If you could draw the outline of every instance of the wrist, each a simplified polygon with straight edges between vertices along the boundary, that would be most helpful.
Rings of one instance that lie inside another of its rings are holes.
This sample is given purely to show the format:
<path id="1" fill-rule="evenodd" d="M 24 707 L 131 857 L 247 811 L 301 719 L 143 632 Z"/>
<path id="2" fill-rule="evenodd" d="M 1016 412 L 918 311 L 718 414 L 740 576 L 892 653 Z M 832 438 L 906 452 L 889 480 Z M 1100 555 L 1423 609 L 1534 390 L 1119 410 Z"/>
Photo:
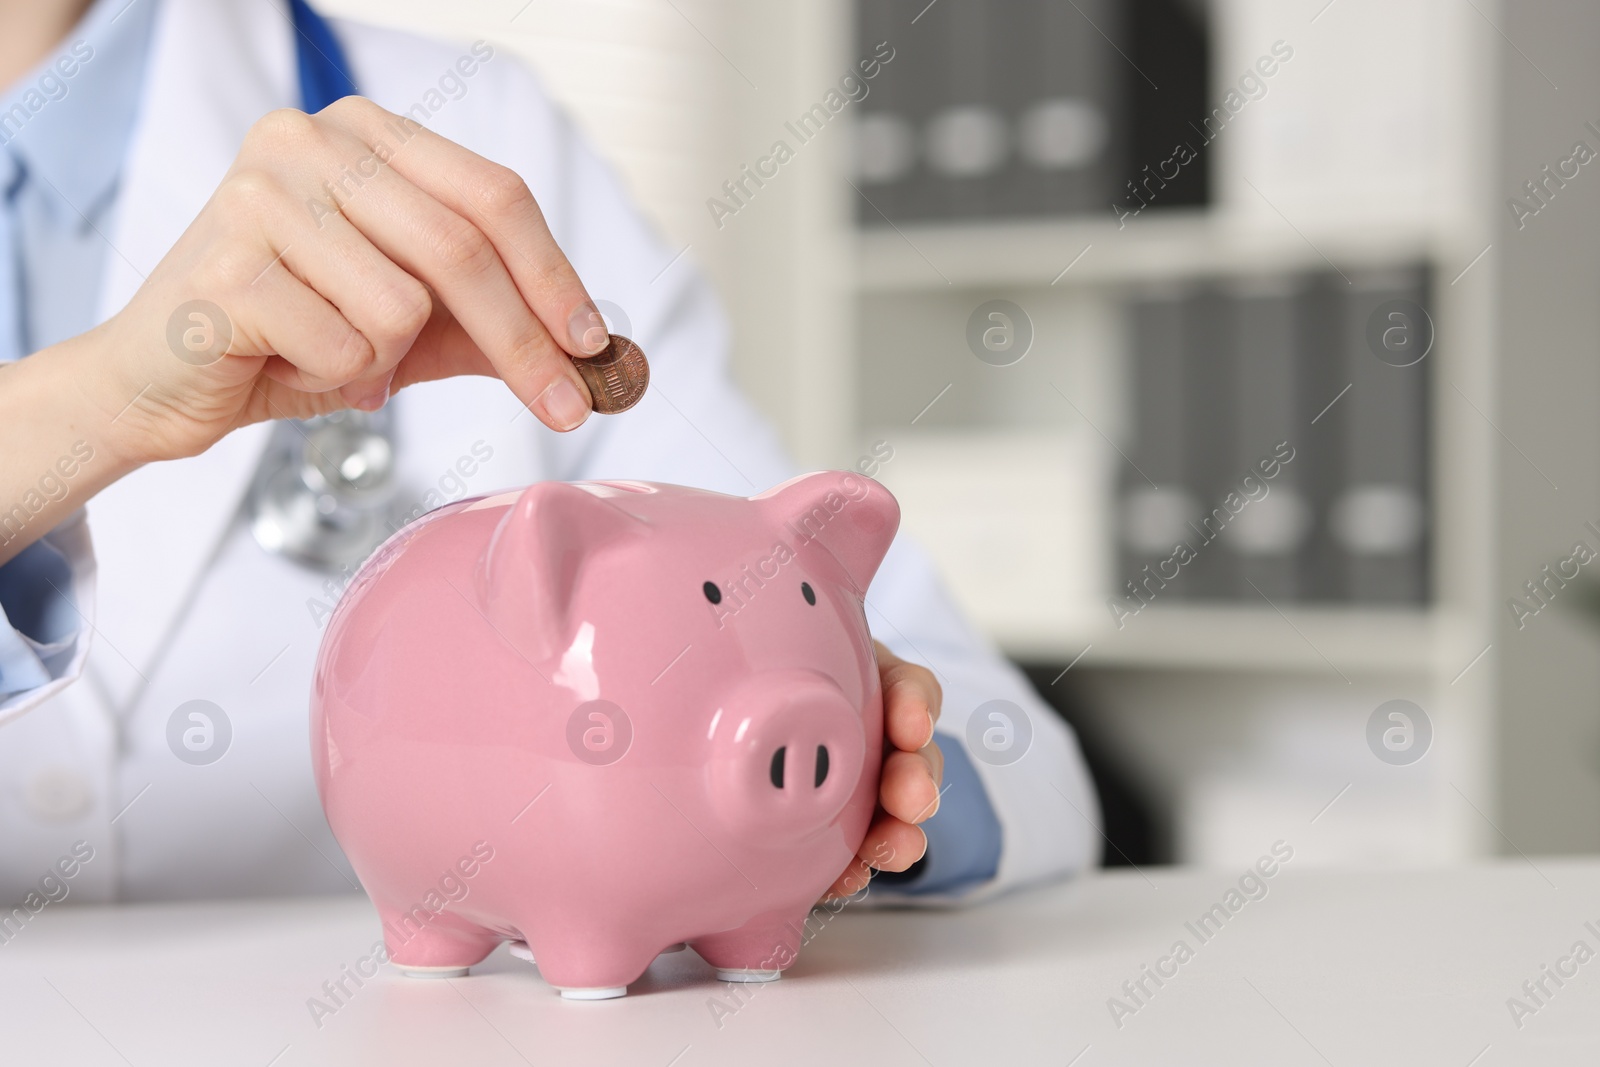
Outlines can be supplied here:
<path id="1" fill-rule="evenodd" d="M 6 463 L 0 466 L 0 563 L 5 563 L 50 531 L 99 492 L 134 468 L 110 443 L 112 435 L 106 432 L 110 418 L 84 389 L 71 343 L 47 349 L 0 368 L 0 419 Z"/>
<path id="2" fill-rule="evenodd" d="M 95 492 L 157 457 L 148 454 L 147 442 L 139 441 L 134 419 L 128 417 L 139 391 L 121 383 L 111 371 L 112 361 L 105 356 L 111 335 L 104 325 L 28 357 L 22 364 L 34 376 L 28 387 L 50 398 L 39 410 L 38 422 L 55 427 L 68 447 L 83 442 L 95 452 Z"/>
<path id="3" fill-rule="evenodd" d="M 118 477 L 146 464 L 192 454 L 174 447 L 160 417 L 167 407 L 159 399 L 169 391 L 169 383 L 161 379 L 158 353 L 154 365 L 118 332 L 120 315 L 35 357 L 52 356 L 75 392 L 74 411 Z"/>

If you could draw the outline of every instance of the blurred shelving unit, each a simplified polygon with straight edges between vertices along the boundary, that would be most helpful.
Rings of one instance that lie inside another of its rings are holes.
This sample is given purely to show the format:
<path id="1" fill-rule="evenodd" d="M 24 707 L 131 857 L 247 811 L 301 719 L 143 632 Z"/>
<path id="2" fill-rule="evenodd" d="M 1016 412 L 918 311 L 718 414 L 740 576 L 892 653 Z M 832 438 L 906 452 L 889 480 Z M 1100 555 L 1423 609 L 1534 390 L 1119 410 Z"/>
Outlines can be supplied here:
<path id="1" fill-rule="evenodd" d="M 1483 853 L 1600 849 L 1600 737 L 1598 636 L 1578 611 L 1545 609 L 1526 633 L 1508 604 L 1565 555 L 1600 512 L 1600 370 L 1594 357 L 1600 270 L 1587 242 L 1600 227 L 1597 189 L 1548 181 L 1533 198 L 1527 186 L 1596 135 L 1577 99 L 1596 90 L 1600 14 L 1547 2 L 1528 5 L 1386 4 L 1375 0 L 1298 4 L 1221 0 L 1210 5 L 1217 100 L 1272 40 L 1293 41 L 1296 61 L 1214 146 L 1211 207 L 1146 213 L 1121 225 L 1113 216 L 879 227 L 855 235 L 860 437 L 893 441 L 913 433 L 943 435 L 944 448 L 920 440 L 907 457 L 939 456 L 940 471 L 884 467 L 890 487 L 909 486 L 907 526 L 930 541 L 952 587 L 989 634 L 1016 658 L 1072 665 L 1074 699 L 1095 711 L 1168 804 L 1178 856 L 1220 862 L 1242 860 L 1269 834 L 1306 837 L 1313 862 L 1434 862 Z M 1112 309 L 1129 289 L 1167 282 L 1264 278 L 1303 270 L 1365 271 L 1430 263 L 1437 348 L 1431 385 L 1432 595 L 1426 608 L 1154 604 L 1119 629 L 1108 615 L 1113 503 L 1106 470 L 1126 461 L 1127 344 Z M 962 366 L 961 315 L 997 296 L 1027 308 L 1037 329 L 1034 351 L 1013 368 Z M 885 377 L 870 370 L 896 335 L 936 370 L 918 383 L 926 396 L 946 378 L 958 383 L 940 403 L 947 418 L 908 426 L 874 401 Z M 1382 765 L 1366 749 L 1363 731 L 1376 706 L 1394 697 L 1415 701 L 1432 720 L 1432 750 L 1412 766 Z M 994 537 L 952 536 L 932 485 L 954 492 L 993 477 L 1035 490 L 993 514 Z M 1059 434 L 1055 453 L 1006 447 L 1018 424 Z M 1004 548 L 1044 541 L 1082 567 L 1038 566 L 1037 556 Z M 1511 210 L 1512 197 L 1539 209 L 1538 228 Z M 1052 389 L 1073 405 L 1041 416 Z"/>
<path id="2" fill-rule="evenodd" d="M 875 473 L 902 498 L 906 528 L 925 542 L 973 619 L 1014 658 L 1073 667 L 1063 684 L 1104 723 L 1166 804 L 1178 858 L 1230 863 L 1258 852 L 1262 834 L 1303 839 L 1311 862 L 1436 862 L 1507 848 L 1491 821 L 1507 808 L 1498 703 L 1495 472 L 1504 455 L 1491 422 L 1498 264 L 1481 253 L 1497 239 L 1499 202 L 1491 188 L 1500 131 L 1479 118 L 1496 112 L 1505 42 L 1473 8 L 1431 1 L 1398 9 L 1379 0 L 1345 0 L 1336 6 L 1219 0 L 1209 5 L 1215 101 L 1278 39 L 1292 42 L 1296 57 L 1212 147 L 1210 206 L 1152 211 L 1119 222 L 1111 210 L 1063 218 L 852 226 L 856 190 L 842 182 L 785 225 L 805 248 L 843 250 L 813 262 L 840 289 L 837 328 L 854 338 L 846 377 L 825 355 L 820 373 L 852 388 L 838 403 L 847 435 L 797 441 L 809 461 L 848 466 L 887 443 L 895 455 Z M 1430 264 L 1438 341 L 1431 387 L 1432 595 L 1425 606 L 1406 608 L 1248 603 L 1155 603 L 1119 629 L 1106 605 L 1115 588 L 1115 474 L 1130 421 L 1127 327 L 1121 309 L 1129 293 L 1152 285 L 1406 267 Z M 1027 308 L 1036 336 L 1027 358 L 1003 369 L 978 363 L 963 341 L 966 318 L 978 304 L 998 297 Z M 1408 768 L 1379 763 L 1363 739 L 1368 715 L 1390 698 L 1414 700 L 1433 722 L 1432 751 Z M 821 85 L 853 61 L 848 3 L 814 19 L 812 84 Z M 1584 830 L 1551 832 L 1551 847 L 1574 847 Z M 804 417 L 771 389 L 789 427 Z M 915 48 L 915 27 L 905 26 L 896 47 Z M 1351 798 L 1318 811 L 1346 785 Z"/>

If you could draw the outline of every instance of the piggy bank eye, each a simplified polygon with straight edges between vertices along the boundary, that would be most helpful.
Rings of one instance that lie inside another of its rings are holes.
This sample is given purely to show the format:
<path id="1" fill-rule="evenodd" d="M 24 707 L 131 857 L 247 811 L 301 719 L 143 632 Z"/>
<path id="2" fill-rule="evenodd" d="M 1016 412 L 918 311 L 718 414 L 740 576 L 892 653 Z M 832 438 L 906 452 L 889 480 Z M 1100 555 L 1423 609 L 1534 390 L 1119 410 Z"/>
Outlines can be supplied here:
<path id="1" fill-rule="evenodd" d="M 719 603 L 722 597 L 719 587 L 714 583 L 708 580 L 703 585 L 702 589 L 708 601 L 714 605 Z"/>
<path id="2" fill-rule="evenodd" d="M 801 582 L 801 589 L 802 594 L 808 604 L 814 606 L 816 603 L 816 596 L 812 587 L 807 582 Z"/>

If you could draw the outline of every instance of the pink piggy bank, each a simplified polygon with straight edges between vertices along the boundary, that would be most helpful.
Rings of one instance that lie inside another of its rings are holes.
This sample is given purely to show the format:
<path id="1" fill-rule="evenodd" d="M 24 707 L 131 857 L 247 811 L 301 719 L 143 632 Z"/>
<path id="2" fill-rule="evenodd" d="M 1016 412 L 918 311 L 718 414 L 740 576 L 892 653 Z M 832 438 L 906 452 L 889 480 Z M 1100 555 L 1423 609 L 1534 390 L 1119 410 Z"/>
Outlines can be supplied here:
<path id="1" fill-rule="evenodd" d="M 380 914 L 389 959 L 408 975 L 459 976 L 506 940 L 525 942 L 543 977 L 570 999 L 620 997 L 658 954 L 689 944 L 727 980 L 769 981 L 795 960 L 808 911 L 857 853 L 874 812 L 882 749 L 882 693 L 862 598 L 899 525 L 898 505 L 880 484 L 851 472 L 804 475 L 750 499 L 668 485 L 631 482 L 549 483 L 441 507 L 389 539 L 358 572 L 328 624 L 315 672 L 311 722 L 314 770 L 327 820 Z"/>

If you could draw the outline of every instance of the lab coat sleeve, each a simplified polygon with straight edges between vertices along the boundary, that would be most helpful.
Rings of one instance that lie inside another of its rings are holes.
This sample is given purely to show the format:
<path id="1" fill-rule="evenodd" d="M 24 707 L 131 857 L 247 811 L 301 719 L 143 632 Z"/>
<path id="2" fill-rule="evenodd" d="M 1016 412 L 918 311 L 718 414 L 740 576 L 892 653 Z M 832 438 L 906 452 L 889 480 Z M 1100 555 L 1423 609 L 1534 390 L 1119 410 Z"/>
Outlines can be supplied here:
<path id="1" fill-rule="evenodd" d="M 651 361 L 651 388 L 637 407 L 621 417 L 595 417 L 574 433 L 548 436 L 552 476 L 562 479 L 641 479 L 685 484 L 751 496 L 798 473 L 773 430 L 735 386 L 728 370 L 729 331 L 717 300 L 687 252 L 663 242 L 640 217 L 615 174 L 549 104 L 532 76 L 509 62 L 496 71 L 520 115 L 531 118 L 532 143 L 496 153 L 525 174 L 543 172 L 535 189 L 555 234 L 594 297 L 619 307 Z M 982 897 L 1010 886 L 1075 873 L 1093 864 L 1099 845 L 1098 810 L 1084 763 L 1070 729 L 1031 689 L 1022 675 L 964 622 L 923 551 L 902 534 L 895 543 L 867 594 L 867 614 L 873 633 L 899 656 L 932 667 L 945 693 L 938 738 L 944 749 L 964 748 L 967 722 L 977 706 L 999 699 L 1016 705 L 1032 736 L 1021 759 L 1002 765 L 964 750 L 929 830 L 929 858 L 916 879 L 868 895 L 927 904 Z M 550 142 L 558 145 L 559 171 L 549 170 Z"/>
<path id="2" fill-rule="evenodd" d="M 0 723 L 6 722 L 53 696 L 81 675 L 89 647 L 93 613 L 95 565 L 85 513 L 81 509 L 62 524 L 0 567 Z"/>

